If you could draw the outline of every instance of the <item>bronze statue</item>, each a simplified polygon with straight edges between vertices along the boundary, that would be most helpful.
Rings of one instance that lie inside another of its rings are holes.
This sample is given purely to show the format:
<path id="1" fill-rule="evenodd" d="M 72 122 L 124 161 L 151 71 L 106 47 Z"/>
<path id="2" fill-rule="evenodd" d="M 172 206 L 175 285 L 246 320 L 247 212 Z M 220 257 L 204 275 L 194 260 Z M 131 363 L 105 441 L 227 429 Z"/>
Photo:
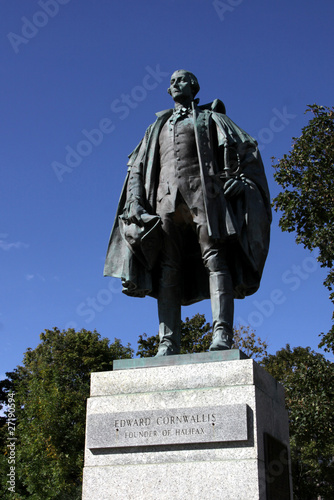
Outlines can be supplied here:
<path id="1" fill-rule="evenodd" d="M 268 250 L 271 218 L 270 198 L 262 161 L 255 140 L 235 124 L 226 116 L 224 103 L 217 99 L 208 105 L 200 106 L 195 98 L 200 88 L 196 77 L 188 71 L 178 70 L 173 73 L 168 91 L 175 103 L 175 108 L 157 113 L 157 119 L 147 130 L 143 139 L 129 157 L 128 171 L 110 238 L 105 265 L 104 275 L 122 278 L 124 293 L 136 297 L 152 296 L 158 299 L 159 331 L 160 343 L 157 356 L 178 354 L 180 350 L 181 306 L 211 298 L 214 336 L 209 350 L 231 349 L 233 332 L 234 298 L 242 298 L 253 293 L 258 289 Z"/>

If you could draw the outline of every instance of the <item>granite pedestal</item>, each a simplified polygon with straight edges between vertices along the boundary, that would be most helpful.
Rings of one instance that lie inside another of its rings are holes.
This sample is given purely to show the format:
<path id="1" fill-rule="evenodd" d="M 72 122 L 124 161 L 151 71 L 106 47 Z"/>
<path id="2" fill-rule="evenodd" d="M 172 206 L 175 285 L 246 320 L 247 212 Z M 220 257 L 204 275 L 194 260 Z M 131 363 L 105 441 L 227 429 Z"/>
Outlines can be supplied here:
<path id="1" fill-rule="evenodd" d="M 87 406 L 87 418 L 85 464 L 83 480 L 83 500 L 145 500 L 197 500 L 292 500 L 289 466 L 288 422 L 283 389 L 266 371 L 238 350 L 209 353 L 116 361 L 112 372 L 93 373 L 91 379 L 91 394 Z"/>

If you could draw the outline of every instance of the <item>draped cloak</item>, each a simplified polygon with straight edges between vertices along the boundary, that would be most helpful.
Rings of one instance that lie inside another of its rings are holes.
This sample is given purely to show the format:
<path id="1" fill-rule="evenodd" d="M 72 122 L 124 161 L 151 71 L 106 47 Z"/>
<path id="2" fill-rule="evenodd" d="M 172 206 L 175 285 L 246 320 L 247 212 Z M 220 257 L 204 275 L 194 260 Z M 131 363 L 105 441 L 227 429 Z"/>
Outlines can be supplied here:
<path id="1" fill-rule="evenodd" d="M 235 298 L 243 298 L 254 293 L 258 289 L 269 246 L 271 215 L 270 197 L 262 160 L 255 140 L 233 122 L 225 113 L 225 108 L 222 102 L 217 99 L 211 104 L 196 107 L 194 122 L 203 194 L 209 233 L 211 237 L 222 242 L 227 248 L 227 260 L 232 278 Z M 147 130 L 143 139 L 129 157 L 128 170 L 109 241 L 104 270 L 104 275 L 122 278 L 124 293 L 131 296 L 143 297 L 149 295 L 157 298 L 159 275 L 159 241 L 158 224 L 147 232 L 145 242 L 146 248 L 140 248 L 124 237 L 124 217 L 134 192 L 129 187 L 135 185 L 135 196 L 148 214 L 155 215 L 156 195 L 159 182 L 159 135 L 163 126 L 173 113 L 173 109 L 157 112 L 157 119 Z M 187 242 L 182 269 L 182 304 L 187 305 L 210 297 L 208 275 L 203 263 L 195 233 L 193 238 Z M 223 186 L 227 178 L 236 178 L 242 180 L 245 187 L 244 192 L 229 200 L 225 199 Z M 149 253 L 149 261 L 142 258 L 145 252 Z"/>

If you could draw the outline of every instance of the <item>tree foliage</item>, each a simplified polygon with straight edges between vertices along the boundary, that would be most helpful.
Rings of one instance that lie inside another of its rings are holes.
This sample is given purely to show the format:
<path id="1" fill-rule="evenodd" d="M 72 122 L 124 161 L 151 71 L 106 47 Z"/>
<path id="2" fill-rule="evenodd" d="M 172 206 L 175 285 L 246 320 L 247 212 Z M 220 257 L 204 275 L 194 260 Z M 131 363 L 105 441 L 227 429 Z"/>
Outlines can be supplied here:
<path id="1" fill-rule="evenodd" d="M 261 361 L 263 357 L 267 356 L 268 354 L 267 350 L 268 346 L 267 342 L 259 337 L 256 337 L 255 332 L 248 326 L 239 326 L 238 328 L 234 328 L 233 348 L 242 350 L 247 356 L 252 358 L 257 361 Z"/>
<path id="2" fill-rule="evenodd" d="M 212 325 L 206 321 L 204 314 L 197 313 L 192 318 L 186 317 L 185 321 L 181 323 L 181 354 L 188 354 L 208 351 L 212 340 Z M 250 357 L 257 359 L 267 355 L 267 343 L 259 338 L 256 339 L 255 332 L 249 329 L 249 327 L 240 326 L 238 329 L 234 328 L 234 341 L 233 348 L 241 349 Z M 138 350 L 137 355 L 141 357 L 151 357 L 156 355 L 159 344 L 159 334 L 148 337 L 145 333 L 139 336 L 138 345 Z"/>
<path id="3" fill-rule="evenodd" d="M 319 253 L 318 260 L 322 267 L 329 269 L 324 285 L 330 290 L 330 298 L 334 303 L 334 269 L 333 265 L 334 257 L 334 107 L 332 109 L 314 104 L 308 107 L 307 112 L 313 112 L 313 117 L 303 129 L 300 138 L 293 138 L 294 143 L 291 152 L 287 154 L 274 166 L 276 170 L 274 177 L 283 190 L 273 201 L 274 208 L 283 212 L 279 224 L 283 231 L 296 232 L 296 242 L 311 250 L 318 249 Z M 332 349 L 334 353 L 334 327 L 325 335 L 320 346 L 326 346 L 326 350 Z"/>
<path id="4" fill-rule="evenodd" d="M 16 429 L 16 499 L 29 498 L 34 500 L 65 499 L 73 500 L 81 498 L 81 487 L 85 428 L 86 400 L 89 395 L 90 379 L 90 372 L 112 370 L 112 360 L 133 357 L 130 346 L 124 347 L 117 338 L 112 345 L 107 338 L 101 339 L 99 333 L 82 330 L 77 332 L 72 329 L 61 331 L 55 328 L 47 330 L 40 335 L 41 343 L 34 349 L 28 349 L 24 355 L 23 366 L 19 366 L 12 372 L 6 374 L 8 378 L 1 383 L 2 405 L 6 402 L 7 393 L 14 390 L 17 422 Z M 6 475 L 8 471 L 8 452 L 5 439 L 6 430 L 3 426 L 1 436 L 1 445 L 4 452 L 0 466 L 2 473 L 2 490 L 1 498 L 15 498 L 8 491 L 6 485 Z"/>
<path id="5" fill-rule="evenodd" d="M 270 374 L 284 386 L 286 395 L 286 405 L 289 415 L 289 422 L 294 498 L 298 500 L 314 500 L 319 497 L 326 499 L 334 498 L 334 459 L 334 364 L 324 358 L 322 354 L 313 352 L 309 347 L 297 347 L 293 349 L 288 345 L 273 355 L 267 356 L 261 363 Z"/>

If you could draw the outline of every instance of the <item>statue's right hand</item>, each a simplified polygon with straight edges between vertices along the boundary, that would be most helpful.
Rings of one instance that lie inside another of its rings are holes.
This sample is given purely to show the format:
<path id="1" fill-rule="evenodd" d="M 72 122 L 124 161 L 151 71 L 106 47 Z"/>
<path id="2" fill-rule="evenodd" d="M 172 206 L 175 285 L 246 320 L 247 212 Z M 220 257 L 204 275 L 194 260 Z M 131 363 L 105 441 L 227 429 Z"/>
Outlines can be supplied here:
<path id="1" fill-rule="evenodd" d="M 128 222 L 137 224 L 138 226 L 142 226 L 143 224 L 141 217 L 142 214 L 147 213 L 138 201 L 131 201 L 129 205 L 127 212 L 126 218 Z"/>

